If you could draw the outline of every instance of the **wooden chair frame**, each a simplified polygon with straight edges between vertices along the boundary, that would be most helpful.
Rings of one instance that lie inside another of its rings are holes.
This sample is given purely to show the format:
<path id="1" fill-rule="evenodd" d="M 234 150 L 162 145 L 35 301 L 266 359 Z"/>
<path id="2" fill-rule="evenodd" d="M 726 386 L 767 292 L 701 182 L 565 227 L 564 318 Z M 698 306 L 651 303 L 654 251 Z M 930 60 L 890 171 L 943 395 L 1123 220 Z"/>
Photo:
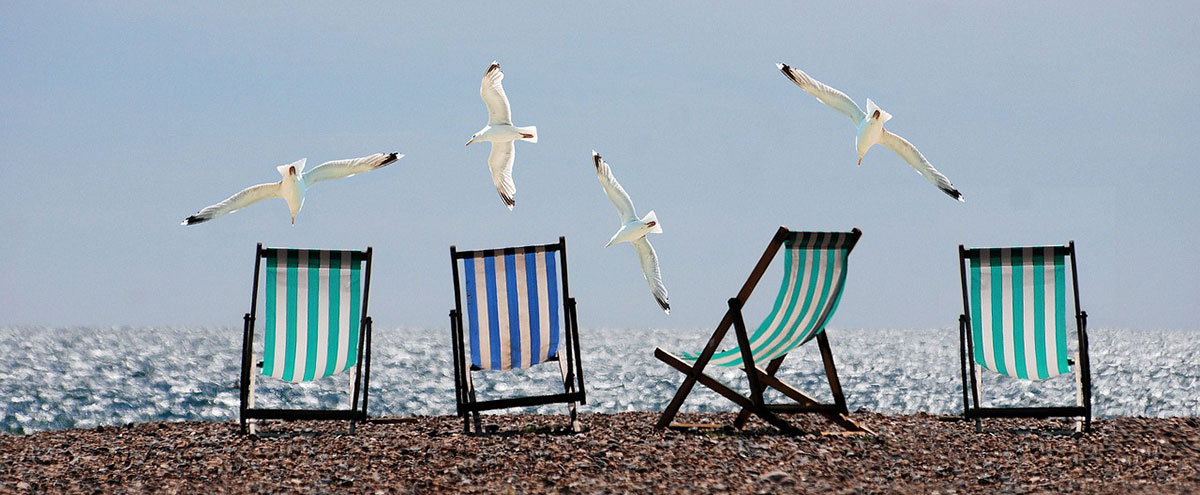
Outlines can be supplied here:
<path id="1" fill-rule="evenodd" d="M 693 365 L 660 348 L 656 348 L 654 356 L 687 376 L 660 416 L 655 428 L 702 426 L 672 423 L 679 409 L 697 382 L 713 390 L 742 408 L 733 424 L 740 430 L 752 414 L 788 434 L 797 434 L 802 432 L 779 415 L 779 413 L 817 413 L 849 431 L 871 433 L 869 430 L 851 419 L 837 374 L 827 335 L 822 329 L 816 337 L 833 397 L 834 404 L 824 404 L 777 378 L 776 374 L 787 355 L 769 361 L 765 369 L 758 366 L 750 350 L 749 337 L 743 320 L 742 309 L 786 239 L 796 234 L 782 225 L 777 231 L 737 296 L 728 300 L 728 309 Z M 743 366 L 750 389 L 749 398 L 703 371 L 732 326 L 742 353 Z M 781 404 L 767 404 L 762 397 L 766 387 L 776 390 L 794 402 Z M 847 249 L 851 251 L 861 235 L 861 230 L 853 228 Z M 829 314 L 821 315 L 820 325 L 824 325 Z"/>
<path id="2" fill-rule="evenodd" d="M 964 308 L 964 312 L 959 316 L 960 360 L 962 374 L 963 414 L 964 419 L 975 419 L 976 431 L 982 431 L 982 418 L 1030 418 L 1043 419 L 1051 417 L 1080 417 L 1076 424 L 1076 431 L 1091 432 L 1092 398 L 1087 329 L 1087 313 L 1080 308 L 1075 245 L 1072 239 L 1065 248 L 1070 261 L 1078 344 L 1076 359 L 1079 368 L 1075 370 L 1077 391 L 1077 406 L 1035 407 L 982 407 L 982 367 L 973 360 L 974 344 L 971 330 L 970 306 L 967 277 L 968 248 L 959 244 L 959 261 Z"/>
<path id="3" fill-rule="evenodd" d="M 255 375 L 253 368 L 261 368 L 263 362 L 253 363 L 254 328 L 256 319 L 260 269 L 262 260 L 271 248 L 264 249 L 262 243 L 258 243 L 256 249 L 251 311 L 244 315 L 243 342 L 240 384 L 239 424 L 241 433 L 256 434 L 253 423 L 248 425 L 249 420 L 275 419 L 280 420 L 349 420 L 349 432 L 354 434 L 356 422 L 366 422 L 368 418 L 367 409 L 369 385 L 370 351 L 373 320 L 368 315 L 368 307 L 373 248 L 369 247 L 364 251 L 350 251 L 353 256 L 365 259 L 362 299 L 361 304 L 360 336 L 358 344 L 355 371 L 351 374 L 349 387 L 350 407 L 343 409 L 315 409 L 257 408 L 254 404 Z M 332 254 L 346 251 L 331 251 Z"/>
<path id="4" fill-rule="evenodd" d="M 451 328 L 456 396 L 456 414 L 463 418 L 463 432 L 469 434 L 483 433 L 480 416 L 481 411 L 559 403 L 567 403 L 572 430 L 578 432 L 583 430 L 577 416 L 577 404 L 586 404 L 586 392 L 584 384 L 577 323 L 576 300 L 569 293 L 565 237 L 560 237 L 558 243 L 482 250 L 458 251 L 455 245 L 450 247 L 451 260 L 454 280 L 455 308 L 449 312 Z M 564 392 L 543 395 L 495 399 L 483 401 L 477 400 L 472 372 L 480 370 L 470 363 L 470 351 L 463 324 L 462 295 L 459 270 L 459 260 L 482 254 L 488 256 L 515 254 L 517 249 L 544 248 L 546 252 L 558 252 L 561 271 L 560 282 L 563 305 L 562 331 L 563 341 L 559 354 L 543 362 L 558 361 Z"/>

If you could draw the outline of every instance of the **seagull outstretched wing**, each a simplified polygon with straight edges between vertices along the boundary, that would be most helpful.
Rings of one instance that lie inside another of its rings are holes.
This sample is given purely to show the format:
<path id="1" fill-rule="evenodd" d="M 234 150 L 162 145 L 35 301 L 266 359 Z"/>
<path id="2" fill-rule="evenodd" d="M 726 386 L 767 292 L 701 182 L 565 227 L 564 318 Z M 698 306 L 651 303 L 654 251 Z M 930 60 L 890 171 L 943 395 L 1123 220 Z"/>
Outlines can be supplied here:
<path id="1" fill-rule="evenodd" d="M 204 208 L 184 220 L 180 225 L 190 225 L 204 222 L 223 215 L 234 212 L 240 209 L 262 200 L 275 197 L 281 197 L 281 182 L 275 182 L 256 185 L 246 188 L 221 202 Z"/>
<path id="2" fill-rule="evenodd" d="M 907 140 L 885 129 L 880 139 L 880 143 L 898 154 L 916 171 L 944 192 L 953 198 L 965 202 L 963 196 L 953 185 L 948 178 L 935 169 L 925 157 Z"/>
<path id="3" fill-rule="evenodd" d="M 503 74 L 498 63 L 494 60 L 485 73 L 481 85 L 480 94 L 488 110 L 489 118 L 488 125 L 512 124 L 510 105 L 501 83 Z"/>
<path id="4" fill-rule="evenodd" d="M 322 181 L 347 177 L 380 168 L 396 161 L 405 155 L 394 153 L 387 154 L 377 153 L 372 155 L 364 157 L 326 162 L 317 167 L 303 173 L 303 178 L 306 185 L 311 185 Z"/>
<path id="5" fill-rule="evenodd" d="M 666 314 L 670 315 L 670 308 L 668 300 L 668 294 L 663 282 L 656 253 L 649 241 L 644 237 L 632 242 L 632 243 L 638 255 L 641 266 L 642 272 L 648 283 L 651 291 L 656 301 Z"/>
<path id="6" fill-rule="evenodd" d="M 501 142 L 492 142 L 488 161 L 494 183 L 498 192 L 508 209 L 512 210 L 515 205 L 515 184 L 513 180 L 512 172 L 515 155 L 515 145 L 511 140 Z"/>
<path id="7" fill-rule="evenodd" d="M 597 176 L 606 194 L 617 210 L 623 224 L 633 221 L 637 219 L 634 206 L 629 196 L 615 178 L 612 173 L 610 168 L 600 155 L 593 151 L 593 159 L 596 170 Z"/>
<path id="8" fill-rule="evenodd" d="M 797 85 L 826 105 L 840 112 L 852 120 L 856 125 L 865 118 L 865 114 L 852 99 L 840 91 L 812 78 L 802 71 L 791 67 L 780 62 L 777 66 L 785 76 Z"/>

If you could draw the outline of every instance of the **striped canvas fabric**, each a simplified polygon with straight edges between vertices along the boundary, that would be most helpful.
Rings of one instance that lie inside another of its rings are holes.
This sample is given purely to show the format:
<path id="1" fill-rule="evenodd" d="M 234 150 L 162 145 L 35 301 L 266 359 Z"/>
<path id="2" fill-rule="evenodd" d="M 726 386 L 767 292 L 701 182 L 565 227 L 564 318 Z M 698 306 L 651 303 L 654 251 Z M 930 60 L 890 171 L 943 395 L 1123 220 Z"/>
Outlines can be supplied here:
<path id="1" fill-rule="evenodd" d="M 1067 340 L 1067 286 L 1065 264 L 1066 246 L 972 249 L 967 251 L 969 308 L 975 362 L 993 371 L 1022 379 L 1041 380 L 1069 372 Z"/>
<path id="2" fill-rule="evenodd" d="M 264 290 L 265 294 L 264 348 L 262 374 L 290 382 L 310 381 L 343 372 L 356 364 L 362 315 L 361 298 L 363 285 L 361 273 L 365 254 L 361 252 L 289 249 L 268 249 L 265 253 L 266 265 Z"/>
<path id="3" fill-rule="evenodd" d="M 557 355 L 560 332 L 560 296 L 557 252 L 541 246 L 502 250 L 498 252 L 485 251 L 463 259 L 465 302 L 472 364 L 479 369 L 504 370 L 515 368 L 527 368 Z"/>
<path id="4" fill-rule="evenodd" d="M 814 338 L 820 333 L 839 303 L 846 275 L 846 264 L 852 237 L 846 233 L 798 232 L 783 245 L 784 271 L 780 289 L 771 311 L 749 338 L 755 363 L 765 363 L 784 355 Z M 714 353 L 710 363 L 721 366 L 731 367 L 742 366 L 740 346 Z M 682 353 L 683 359 L 696 360 L 700 355 L 695 353 Z"/>

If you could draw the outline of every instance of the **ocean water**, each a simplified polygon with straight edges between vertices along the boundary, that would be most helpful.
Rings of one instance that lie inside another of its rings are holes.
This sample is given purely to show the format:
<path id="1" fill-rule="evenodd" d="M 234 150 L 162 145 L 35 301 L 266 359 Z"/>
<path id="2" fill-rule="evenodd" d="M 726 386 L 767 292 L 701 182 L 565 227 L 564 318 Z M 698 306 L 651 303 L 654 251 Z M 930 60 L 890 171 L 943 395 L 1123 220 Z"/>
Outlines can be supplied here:
<path id="1" fill-rule="evenodd" d="M 162 420 L 228 421 L 237 419 L 241 328 L 93 328 L 7 327 L 0 332 L 0 433 L 19 433 Z M 831 329 L 829 335 L 838 372 L 850 409 L 895 413 L 953 414 L 962 411 L 957 328 L 921 330 Z M 1095 412 L 1097 416 L 1200 416 L 1200 331 L 1091 329 L 1090 334 Z M 658 411 L 668 402 L 682 376 L 651 356 L 655 345 L 674 350 L 700 350 L 711 330 L 611 329 L 582 329 L 581 334 L 585 380 L 589 401 L 582 412 Z M 448 329 L 378 328 L 374 335 L 369 409 L 372 416 L 445 415 L 455 411 Z M 1074 404 L 1074 375 L 1067 375 L 1036 384 L 992 377 L 985 377 L 985 397 L 994 404 Z M 294 387 L 260 378 L 259 406 L 330 407 L 346 401 L 348 379 L 344 375 Z M 552 363 L 527 372 L 475 374 L 481 398 L 558 389 L 558 367 Z M 778 375 L 821 400 L 830 399 L 817 346 L 807 345 L 791 354 Z M 731 411 L 734 405 L 699 385 L 685 404 L 684 411 Z M 735 370 L 719 370 L 726 384 L 744 384 L 744 375 Z M 564 412 L 563 405 L 549 405 L 529 411 Z"/>

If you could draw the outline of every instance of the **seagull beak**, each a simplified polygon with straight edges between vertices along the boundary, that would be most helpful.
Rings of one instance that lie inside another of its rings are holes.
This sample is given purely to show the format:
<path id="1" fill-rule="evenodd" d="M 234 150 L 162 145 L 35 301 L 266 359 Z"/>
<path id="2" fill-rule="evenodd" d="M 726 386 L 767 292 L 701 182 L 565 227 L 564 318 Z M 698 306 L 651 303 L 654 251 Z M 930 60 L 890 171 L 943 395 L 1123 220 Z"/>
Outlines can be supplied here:
<path id="1" fill-rule="evenodd" d="M 291 218 L 291 224 L 294 225 L 295 223 L 295 218 L 294 214 Z"/>
<path id="2" fill-rule="evenodd" d="M 863 155 L 859 155 L 857 164 L 859 165 L 857 166 L 861 166 L 862 156 Z"/>

